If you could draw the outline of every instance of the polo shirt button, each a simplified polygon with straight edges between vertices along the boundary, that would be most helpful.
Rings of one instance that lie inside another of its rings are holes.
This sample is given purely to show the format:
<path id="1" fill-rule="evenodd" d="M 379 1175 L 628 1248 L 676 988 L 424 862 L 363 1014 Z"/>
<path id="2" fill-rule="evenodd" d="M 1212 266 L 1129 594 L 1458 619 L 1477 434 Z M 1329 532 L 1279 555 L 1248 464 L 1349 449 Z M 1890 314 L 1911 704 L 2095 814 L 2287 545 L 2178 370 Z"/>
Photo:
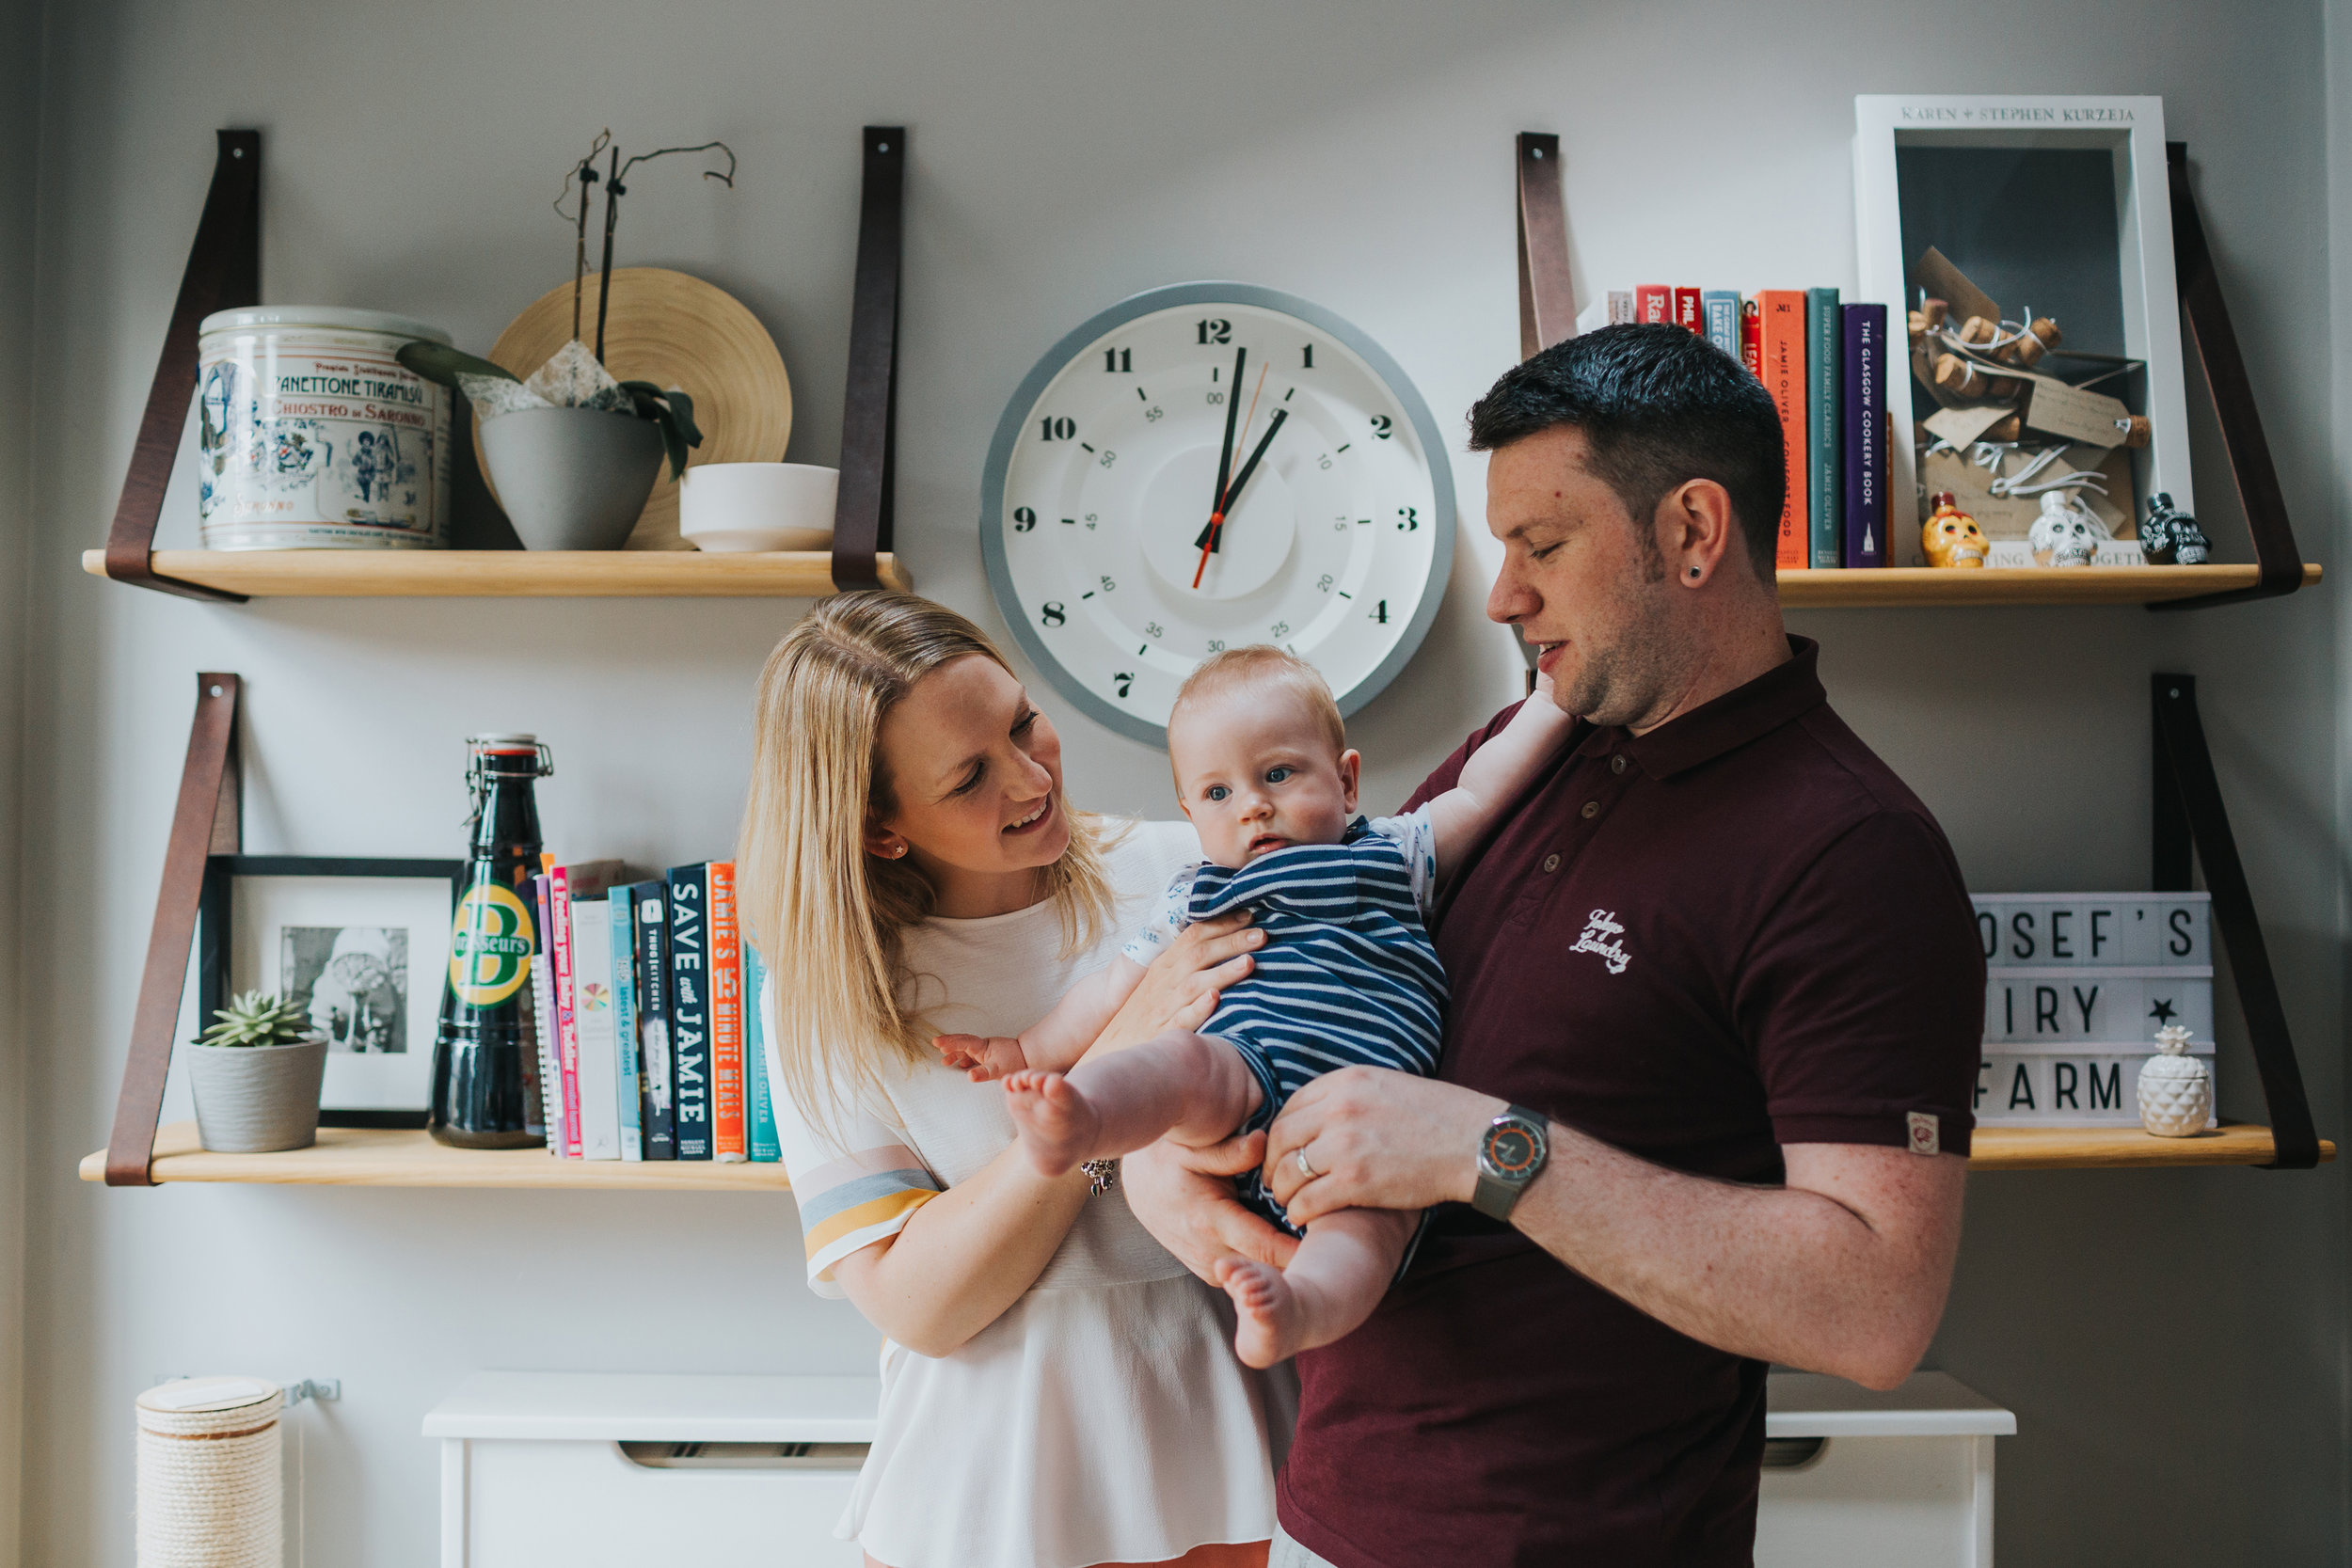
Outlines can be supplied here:
<path id="1" fill-rule="evenodd" d="M 1623 753 L 1612 755 L 1611 762 L 1612 773 L 1622 774 L 1628 766 L 1627 759 Z"/>
<path id="2" fill-rule="evenodd" d="M 1555 852 L 1548 855 L 1541 863 L 1543 872 L 1551 873 L 1556 871 L 1560 863 L 1561 858 L 1559 854 Z"/>
<path id="3" fill-rule="evenodd" d="M 1596 800 L 1588 800 L 1581 809 L 1581 816 L 1589 820 L 1597 815 L 1599 809 L 1599 803 Z"/>

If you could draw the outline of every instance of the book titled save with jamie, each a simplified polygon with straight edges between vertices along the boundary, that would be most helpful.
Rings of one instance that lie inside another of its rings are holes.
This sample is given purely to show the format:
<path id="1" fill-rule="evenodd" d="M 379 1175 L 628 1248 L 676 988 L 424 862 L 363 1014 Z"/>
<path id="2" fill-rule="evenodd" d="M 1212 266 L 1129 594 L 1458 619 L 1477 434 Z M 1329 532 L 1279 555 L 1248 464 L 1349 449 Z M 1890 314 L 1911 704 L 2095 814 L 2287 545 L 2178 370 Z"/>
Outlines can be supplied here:
<path id="1" fill-rule="evenodd" d="M 674 1065 L 676 1159 L 707 1162 L 714 1155 L 711 1037 L 710 982 L 707 961 L 708 924 L 708 881 L 707 863 L 672 868 L 668 873 L 671 1040 Z"/>

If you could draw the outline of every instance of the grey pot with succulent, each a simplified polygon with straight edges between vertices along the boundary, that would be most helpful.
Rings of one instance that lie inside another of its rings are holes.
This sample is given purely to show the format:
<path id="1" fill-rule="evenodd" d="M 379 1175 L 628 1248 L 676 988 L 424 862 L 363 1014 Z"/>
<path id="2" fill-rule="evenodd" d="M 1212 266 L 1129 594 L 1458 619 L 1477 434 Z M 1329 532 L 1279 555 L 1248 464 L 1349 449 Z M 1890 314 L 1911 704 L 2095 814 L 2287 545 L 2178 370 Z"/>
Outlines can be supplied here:
<path id="1" fill-rule="evenodd" d="M 327 1041 L 300 1008 L 276 994 L 254 990 L 240 994 L 191 1045 L 186 1055 L 202 1146 L 215 1152 L 268 1152 L 310 1147 L 315 1140 Z"/>

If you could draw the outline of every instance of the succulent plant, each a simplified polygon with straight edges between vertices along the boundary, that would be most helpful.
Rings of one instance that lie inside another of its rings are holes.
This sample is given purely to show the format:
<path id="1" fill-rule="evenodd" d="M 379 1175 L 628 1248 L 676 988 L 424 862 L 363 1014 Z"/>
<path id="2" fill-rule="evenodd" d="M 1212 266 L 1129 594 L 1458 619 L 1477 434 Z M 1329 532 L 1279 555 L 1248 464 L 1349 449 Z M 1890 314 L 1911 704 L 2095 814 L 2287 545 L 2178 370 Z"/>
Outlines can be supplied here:
<path id="1" fill-rule="evenodd" d="M 306 1011 L 278 995 L 255 990 L 237 996 L 229 1007 L 215 1011 L 215 1022 L 205 1029 L 195 1043 L 218 1047 L 262 1047 L 305 1042 L 316 1035 Z"/>

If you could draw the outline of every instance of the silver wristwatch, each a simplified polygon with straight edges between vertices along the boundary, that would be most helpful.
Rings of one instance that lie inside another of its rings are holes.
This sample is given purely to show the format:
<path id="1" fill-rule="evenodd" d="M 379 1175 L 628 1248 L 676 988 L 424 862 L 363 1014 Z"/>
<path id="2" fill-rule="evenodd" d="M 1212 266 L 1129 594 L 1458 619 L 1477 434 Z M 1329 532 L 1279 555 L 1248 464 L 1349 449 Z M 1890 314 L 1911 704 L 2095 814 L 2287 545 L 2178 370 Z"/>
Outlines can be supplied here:
<path id="1" fill-rule="evenodd" d="M 1543 1169 L 1549 1156 L 1548 1118 L 1536 1112 L 1514 1104 L 1494 1118 L 1484 1134 L 1478 1152 L 1479 1175 L 1471 1205 L 1480 1212 L 1506 1224 L 1520 1195 Z"/>

